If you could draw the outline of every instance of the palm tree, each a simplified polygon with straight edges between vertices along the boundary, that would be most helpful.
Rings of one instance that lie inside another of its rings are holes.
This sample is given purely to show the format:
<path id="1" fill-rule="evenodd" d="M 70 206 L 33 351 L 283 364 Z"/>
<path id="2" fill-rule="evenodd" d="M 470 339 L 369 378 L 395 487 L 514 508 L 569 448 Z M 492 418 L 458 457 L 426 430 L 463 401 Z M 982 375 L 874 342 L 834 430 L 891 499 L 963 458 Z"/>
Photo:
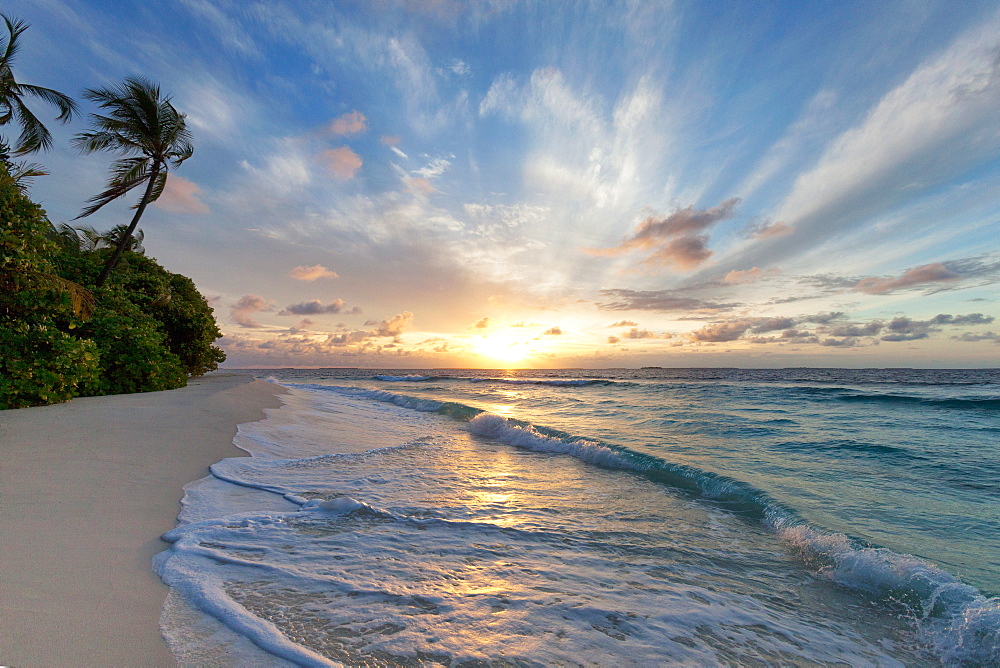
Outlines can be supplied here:
<path id="1" fill-rule="evenodd" d="M 118 237 L 118 244 L 95 283 L 98 288 L 102 285 L 128 245 L 146 206 L 162 194 L 170 166 L 176 167 L 193 154 L 191 136 L 186 127 L 184 114 L 178 112 L 170 102 L 170 98 L 161 96 L 160 87 L 143 77 L 129 77 L 119 85 L 87 90 L 83 95 L 106 111 L 108 115 L 90 114 L 94 129 L 77 135 L 73 143 L 84 152 L 111 151 L 125 156 L 112 163 L 106 189 L 87 201 L 91 204 L 77 218 L 89 216 L 110 202 L 125 195 L 135 188 L 145 183 L 144 195 L 133 208 L 137 211 L 126 231 Z"/>
<path id="2" fill-rule="evenodd" d="M 64 123 L 71 120 L 73 112 L 77 112 L 77 105 L 70 97 L 51 89 L 17 82 L 11 70 L 11 66 L 19 49 L 18 38 L 29 26 L 23 21 L 17 20 L 13 21 L 4 14 L 0 14 L 8 32 L 6 44 L 1 47 L 3 51 L 0 61 L 0 127 L 16 119 L 22 129 L 13 155 L 22 155 L 49 148 L 52 143 L 51 134 L 25 104 L 22 98 L 26 96 L 36 97 L 58 108 L 60 113 L 56 119 Z M 0 152 L 6 154 L 9 147 L 0 139 Z"/>
<path id="3" fill-rule="evenodd" d="M 49 233 L 49 237 L 54 241 L 59 244 L 63 251 L 71 255 L 94 252 L 106 248 L 116 248 L 127 228 L 125 224 L 118 225 L 103 233 L 88 225 L 82 225 L 75 227 L 63 222 L 58 226 L 53 226 Z M 144 234 L 142 230 L 137 229 L 126 244 L 125 250 L 144 256 L 145 250 L 142 244 Z"/>

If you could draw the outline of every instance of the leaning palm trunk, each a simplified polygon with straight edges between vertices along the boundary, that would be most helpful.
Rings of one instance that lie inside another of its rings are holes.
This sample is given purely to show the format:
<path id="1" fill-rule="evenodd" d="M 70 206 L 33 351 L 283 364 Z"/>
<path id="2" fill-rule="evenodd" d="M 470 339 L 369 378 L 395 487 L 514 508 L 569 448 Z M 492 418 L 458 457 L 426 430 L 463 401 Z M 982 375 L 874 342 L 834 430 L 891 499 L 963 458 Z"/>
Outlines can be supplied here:
<path id="1" fill-rule="evenodd" d="M 159 168 L 155 164 L 150 175 L 146 190 L 126 231 L 119 240 L 111 257 L 109 257 L 95 283 L 95 287 L 100 288 L 104 284 L 112 269 L 116 266 L 129 243 L 141 217 L 151 197 L 156 186 Z"/>

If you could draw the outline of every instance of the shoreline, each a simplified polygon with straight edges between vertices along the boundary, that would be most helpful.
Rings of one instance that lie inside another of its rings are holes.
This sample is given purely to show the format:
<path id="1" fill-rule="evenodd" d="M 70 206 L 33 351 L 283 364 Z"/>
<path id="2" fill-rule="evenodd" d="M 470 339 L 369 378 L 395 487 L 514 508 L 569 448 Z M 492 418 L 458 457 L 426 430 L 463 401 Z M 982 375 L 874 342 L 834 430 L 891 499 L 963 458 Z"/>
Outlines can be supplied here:
<path id="1" fill-rule="evenodd" d="M 247 455 L 232 443 L 238 424 L 264 418 L 263 409 L 280 407 L 281 387 L 246 375 L 221 371 L 191 380 L 186 388 L 160 392 L 81 398 L 50 406 L 0 411 L 0 595 L 5 614 L 0 626 L 0 664 L 24 667 L 54 665 L 177 665 L 159 631 L 159 617 L 168 589 L 152 570 L 151 557 L 169 546 L 159 536 L 175 527 L 184 485 L 208 475 L 208 466 L 224 458 Z"/>

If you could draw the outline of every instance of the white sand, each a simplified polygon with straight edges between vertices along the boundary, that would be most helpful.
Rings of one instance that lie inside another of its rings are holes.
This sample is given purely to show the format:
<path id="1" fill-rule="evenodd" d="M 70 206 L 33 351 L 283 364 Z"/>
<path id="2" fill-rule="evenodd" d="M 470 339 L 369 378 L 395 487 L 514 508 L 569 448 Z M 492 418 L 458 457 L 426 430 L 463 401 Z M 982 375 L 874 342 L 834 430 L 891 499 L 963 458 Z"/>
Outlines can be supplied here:
<path id="1" fill-rule="evenodd" d="M 176 666 L 159 632 L 158 621 L 167 590 L 152 570 L 150 558 L 167 546 L 158 536 L 175 526 L 183 485 L 207 475 L 207 466 L 223 458 L 246 455 L 232 444 L 237 424 L 263 418 L 262 408 L 279 406 L 281 387 L 242 375 L 217 373 L 192 381 L 187 388 L 165 392 L 76 399 L 66 404 L 0 412 L 0 666 Z"/>

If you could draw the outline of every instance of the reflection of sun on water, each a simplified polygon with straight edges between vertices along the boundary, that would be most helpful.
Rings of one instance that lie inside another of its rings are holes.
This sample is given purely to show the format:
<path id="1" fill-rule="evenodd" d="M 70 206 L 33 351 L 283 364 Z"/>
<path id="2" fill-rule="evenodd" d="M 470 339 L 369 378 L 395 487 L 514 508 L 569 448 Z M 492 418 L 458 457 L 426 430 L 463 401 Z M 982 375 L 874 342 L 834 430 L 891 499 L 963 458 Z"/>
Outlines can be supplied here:
<path id="1" fill-rule="evenodd" d="M 516 404 L 521 398 L 521 391 L 516 388 L 500 388 L 494 391 L 498 395 L 502 397 L 505 403 L 498 403 L 490 405 L 487 409 L 489 412 L 503 417 L 508 417 L 513 415 L 513 409 Z"/>

